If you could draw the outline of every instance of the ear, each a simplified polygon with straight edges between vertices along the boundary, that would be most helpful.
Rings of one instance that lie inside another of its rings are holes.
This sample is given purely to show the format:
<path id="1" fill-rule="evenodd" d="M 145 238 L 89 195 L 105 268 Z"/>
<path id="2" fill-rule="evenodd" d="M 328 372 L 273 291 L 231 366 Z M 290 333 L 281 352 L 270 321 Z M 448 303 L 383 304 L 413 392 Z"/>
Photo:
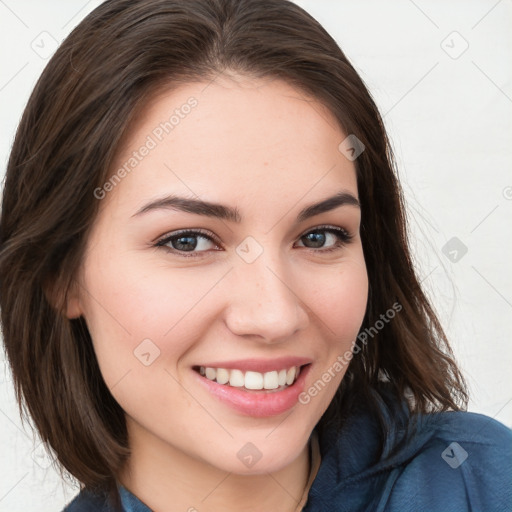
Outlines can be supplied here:
<path id="1" fill-rule="evenodd" d="M 79 285 L 77 281 L 73 280 L 68 292 L 63 310 L 67 318 L 72 319 L 80 317 L 83 313 L 82 306 L 81 306 L 79 290 Z"/>
<path id="2" fill-rule="evenodd" d="M 47 299 L 52 306 L 63 314 L 69 319 L 74 319 L 80 317 L 83 313 L 80 298 L 80 287 L 78 282 L 74 278 L 70 283 L 66 294 L 65 290 L 66 286 L 60 283 L 58 279 L 50 283 L 47 281 L 44 286 L 44 292 Z"/>

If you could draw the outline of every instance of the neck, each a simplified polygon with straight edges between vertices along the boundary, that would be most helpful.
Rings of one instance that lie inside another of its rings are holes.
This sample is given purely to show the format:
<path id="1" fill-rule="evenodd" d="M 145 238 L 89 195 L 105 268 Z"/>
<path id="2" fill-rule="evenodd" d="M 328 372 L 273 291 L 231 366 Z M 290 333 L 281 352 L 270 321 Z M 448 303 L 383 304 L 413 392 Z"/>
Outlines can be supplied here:
<path id="1" fill-rule="evenodd" d="M 146 437 L 132 426 L 129 430 L 131 455 L 119 477 L 120 483 L 155 512 L 168 512 L 178 510 L 193 512 L 235 511 L 254 512 L 264 510 L 278 510 L 282 512 L 294 512 L 304 492 L 310 472 L 309 448 L 307 444 L 296 459 L 285 467 L 277 471 L 254 475 L 241 475 L 224 471 L 202 460 L 193 457 L 155 437 Z"/>

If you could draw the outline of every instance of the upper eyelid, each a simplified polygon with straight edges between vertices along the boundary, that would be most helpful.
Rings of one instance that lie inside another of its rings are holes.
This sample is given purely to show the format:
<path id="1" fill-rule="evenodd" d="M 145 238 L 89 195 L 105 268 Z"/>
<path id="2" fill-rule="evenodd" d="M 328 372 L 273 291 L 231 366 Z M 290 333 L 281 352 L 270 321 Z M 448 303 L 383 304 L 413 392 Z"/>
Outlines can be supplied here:
<path id="1" fill-rule="evenodd" d="M 201 235 L 202 236 L 210 239 L 216 243 L 219 243 L 217 237 L 210 232 L 203 230 L 199 228 L 184 228 L 186 229 L 181 229 L 170 232 L 160 237 L 156 240 L 156 244 L 160 244 L 160 243 L 169 241 L 170 239 L 189 234 Z"/>
<path id="2" fill-rule="evenodd" d="M 172 239 L 181 235 L 191 234 L 200 235 L 211 240 L 218 245 L 221 245 L 220 240 L 212 233 L 201 228 L 183 228 L 166 234 L 156 240 L 156 245 L 163 245 Z M 353 236 L 347 228 L 328 224 L 315 226 L 304 231 L 302 233 L 298 238 L 300 238 L 308 233 L 324 229 L 326 230 L 331 229 L 345 233 L 347 237 L 352 238 Z"/>

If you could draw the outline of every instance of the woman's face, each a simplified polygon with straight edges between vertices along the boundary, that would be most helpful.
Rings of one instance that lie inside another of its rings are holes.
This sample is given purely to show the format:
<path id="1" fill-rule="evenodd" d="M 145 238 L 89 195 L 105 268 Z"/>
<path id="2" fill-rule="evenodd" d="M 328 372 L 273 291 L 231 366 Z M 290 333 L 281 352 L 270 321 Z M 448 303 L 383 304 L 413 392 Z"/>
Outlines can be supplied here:
<path id="1" fill-rule="evenodd" d="M 337 147 L 347 137 L 322 105 L 279 80 L 226 79 L 185 85 L 153 100 L 130 132 L 112 170 L 110 182 L 94 194 L 101 199 L 100 213 L 89 238 L 75 296 L 68 302 L 68 316 L 85 316 L 104 381 L 125 412 L 132 447 L 153 447 L 155 453 L 188 457 L 230 472 L 252 474 L 278 470 L 293 461 L 304 448 L 312 430 L 328 406 L 346 370 L 343 354 L 352 347 L 365 313 L 368 283 L 359 230 L 360 218 L 355 166 Z M 297 379 L 292 368 L 301 367 Z"/>

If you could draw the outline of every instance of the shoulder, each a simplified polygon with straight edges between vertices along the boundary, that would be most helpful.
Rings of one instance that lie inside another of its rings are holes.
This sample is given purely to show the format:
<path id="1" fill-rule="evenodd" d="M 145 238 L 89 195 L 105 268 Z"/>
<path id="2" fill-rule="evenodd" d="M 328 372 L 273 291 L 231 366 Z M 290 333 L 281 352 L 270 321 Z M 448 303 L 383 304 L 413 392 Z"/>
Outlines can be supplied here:
<path id="1" fill-rule="evenodd" d="M 445 412 L 425 415 L 420 423 L 419 431 L 424 430 L 426 443 L 417 453 L 416 458 L 421 457 L 426 459 L 433 457 L 440 458 L 451 468 L 461 467 L 468 460 L 468 466 L 473 467 L 472 460 L 480 466 L 485 465 L 491 465 L 495 472 L 502 468 L 512 469 L 512 430 L 493 418 L 481 414 L 466 412 Z M 443 448 L 441 453 L 436 452 L 439 448 Z"/>
<path id="2" fill-rule="evenodd" d="M 418 444 L 402 463 L 395 467 L 395 477 L 389 497 L 390 510 L 394 510 L 395 505 L 403 507 L 404 503 L 418 503 L 423 507 L 415 510 L 474 511 L 497 511 L 512 510 L 512 431 L 504 425 L 491 418 L 480 414 L 464 412 L 443 412 L 424 416 L 418 425 Z"/>
<path id="3" fill-rule="evenodd" d="M 448 412 L 412 415 L 392 401 L 382 406 L 386 426 L 379 426 L 379 422 L 372 413 L 355 416 L 340 430 L 324 430 L 320 439 L 322 448 L 321 465 L 309 494 L 307 512 L 321 510 L 399 512 L 501 512 L 512 509 L 512 431 L 494 419 L 480 414 L 464 412 Z"/>
<path id="4" fill-rule="evenodd" d="M 444 434 L 457 435 L 466 438 L 471 442 L 481 442 L 485 443 L 494 442 L 502 440 L 509 440 L 512 434 L 512 430 L 500 422 L 486 415 L 471 412 L 453 411 L 424 415 L 426 419 L 431 421 L 433 425 L 436 425 L 436 434 L 442 437 Z M 497 438 L 491 438 L 490 435 L 497 436 Z"/>
<path id="5" fill-rule="evenodd" d="M 495 465 L 501 462 L 510 463 L 510 460 L 504 460 L 504 455 L 511 454 L 512 446 L 512 430 L 493 418 L 481 414 L 466 412 L 442 412 L 423 416 L 420 428 L 424 429 L 429 435 L 429 442 L 427 446 L 437 445 L 445 443 L 456 443 L 462 447 L 466 445 L 468 449 L 467 456 L 468 461 L 471 454 L 482 462 L 489 460 Z M 449 456 L 444 453 L 443 458 Z M 459 449 L 455 445 L 455 451 Z M 463 452 L 459 451 L 462 457 Z"/>
<path id="6" fill-rule="evenodd" d="M 64 509 L 62 512 L 112 512 L 112 510 L 108 503 L 106 495 L 102 494 L 96 494 L 84 488 Z"/>

